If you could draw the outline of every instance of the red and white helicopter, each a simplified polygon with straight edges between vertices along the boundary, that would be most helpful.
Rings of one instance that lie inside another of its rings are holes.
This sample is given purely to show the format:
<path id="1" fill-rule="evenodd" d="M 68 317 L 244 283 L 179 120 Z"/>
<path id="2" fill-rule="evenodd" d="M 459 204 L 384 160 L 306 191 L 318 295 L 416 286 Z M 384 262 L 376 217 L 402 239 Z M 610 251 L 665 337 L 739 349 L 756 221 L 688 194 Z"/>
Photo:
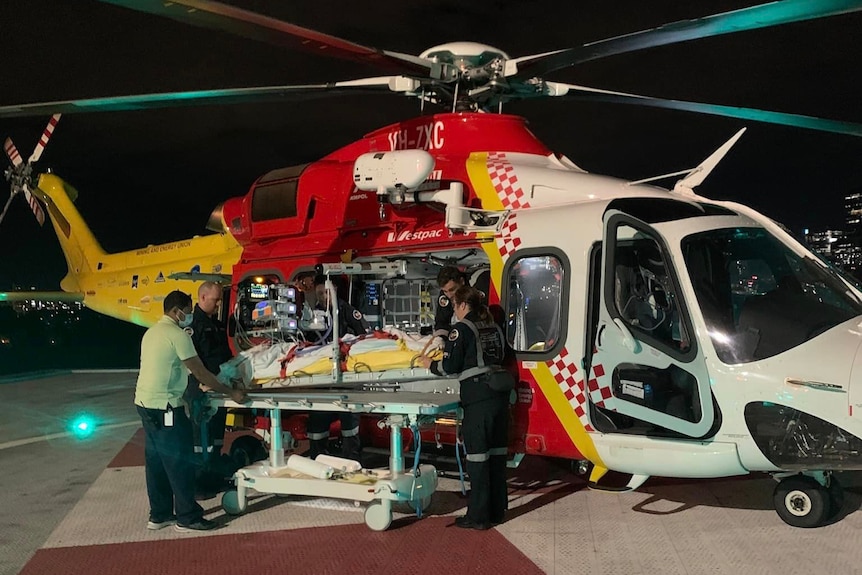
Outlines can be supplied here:
<path id="1" fill-rule="evenodd" d="M 862 1 L 779 1 L 672 24 L 567 49 L 518 57 L 480 43 L 456 42 L 435 46 L 416 56 L 370 47 L 209 0 L 102 0 L 109 3 L 288 47 L 370 65 L 387 75 L 329 83 L 126 96 L 0 107 L 0 117 L 141 109 L 190 104 L 283 101 L 323 94 L 397 93 L 420 100 L 424 115 L 377 130 L 313 163 L 271 171 L 258 179 L 245 196 L 228 200 L 221 209 L 222 232 L 243 248 L 232 268 L 231 307 L 250 331 L 259 286 L 287 283 L 300 271 L 331 262 L 370 264 L 406 260 L 409 272 L 401 280 L 428 286 L 438 264 L 449 261 L 490 278 L 489 301 L 503 310 L 508 341 L 516 353 L 519 384 L 513 398 L 510 452 L 561 457 L 592 463 L 591 484 L 597 488 L 608 470 L 632 474 L 626 489 L 636 489 L 652 475 L 700 478 L 768 472 L 780 480 L 773 495 L 777 512 L 790 525 L 809 527 L 823 524 L 840 506 L 841 490 L 833 471 L 862 468 L 862 351 L 862 291 L 768 218 L 742 204 L 705 199 L 694 192 L 741 135 L 741 130 L 699 165 L 682 172 L 636 182 L 587 173 L 567 158 L 554 154 L 528 130 L 523 118 L 500 113 L 508 103 L 524 99 L 553 98 L 653 106 L 862 136 L 861 125 L 792 114 L 663 99 L 552 81 L 547 76 L 560 69 L 633 51 L 695 39 L 862 11 Z M 37 189 L 59 207 L 57 177 L 27 175 L 21 190 Z M 678 178 L 670 190 L 649 185 L 650 180 Z"/>

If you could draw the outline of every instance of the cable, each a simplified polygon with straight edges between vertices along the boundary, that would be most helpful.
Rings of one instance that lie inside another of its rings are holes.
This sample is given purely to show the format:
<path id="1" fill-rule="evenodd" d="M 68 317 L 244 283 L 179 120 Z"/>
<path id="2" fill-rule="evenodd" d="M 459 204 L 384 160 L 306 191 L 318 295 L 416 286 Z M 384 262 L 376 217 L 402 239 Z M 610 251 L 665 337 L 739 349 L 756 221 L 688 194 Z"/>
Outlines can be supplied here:
<path id="1" fill-rule="evenodd" d="M 411 501 L 413 498 L 413 489 L 415 489 L 416 481 L 420 475 L 419 466 L 419 462 L 421 450 L 421 437 L 419 431 L 418 426 L 415 422 L 411 427 L 414 437 L 414 463 L 412 471 L 413 475 L 413 487 L 411 491 Z M 422 518 L 422 507 L 420 501 L 416 506 L 416 512 L 417 518 Z"/>
<path id="2" fill-rule="evenodd" d="M 462 448 L 463 444 L 460 438 L 457 438 L 455 446 L 456 450 L 456 459 L 458 464 L 459 472 L 459 477 L 461 488 L 461 492 L 464 497 L 467 494 L 464 479 L 464 473 L 461 461 L 460 449 Z"/>

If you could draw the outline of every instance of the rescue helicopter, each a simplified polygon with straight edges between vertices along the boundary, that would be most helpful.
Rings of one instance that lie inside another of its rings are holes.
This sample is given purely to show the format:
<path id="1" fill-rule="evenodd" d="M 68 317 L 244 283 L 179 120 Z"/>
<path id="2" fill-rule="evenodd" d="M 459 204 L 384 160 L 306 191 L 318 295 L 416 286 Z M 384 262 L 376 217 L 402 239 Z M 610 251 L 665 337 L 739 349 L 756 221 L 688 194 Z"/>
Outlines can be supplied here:
<path id="1" fill-rule="evenodd" d="M 142 278 L 175 277 L 163 287 L 173 289 L 198 274 L 231 274 L 229 307 L 246 337 L 257 329 L 258 304 L 304 271 L 323 264 L 383 265 L 403 261 L 406 271 L 387 283 L 365 283 L 360 294 L 365 313 L 380 323 L 397 314 L 376 297 L 387 290 L 429 306 L 437 266 L 454 262 L 473 275 L 489 277 L 488 301 L 502 313 L 508 343 L 515 352 L 518 386 L 513 395 L 510 451 L 515 460 L 526 454 L 582 460 L 593 488 L 610 490 L 601 481 L 610 470 L 631 475 L 624 489 L 638 489 L 651 475 L 704 479 L 764 472 L 775 476 L 774 508 L 787 524 L 802 527 L 820 526 L 841 508 L 841 488 L 834 471 L 862 469 L 862 385 L 858 371 L 862 338 L 862 291 L 771 219 L 742 204 L 700 197 L 695 191 L 743 133 L 738 132 L 696 167 L 660 178 L 678 178 L 672 188 L 588 173 L 538 140 L 522 118 L 501 113 L 503 106 L 518 99 L 553 98 L 631 104 L 696 112 L 862 136 L 860 124 L 783 113 L 665 99 L 546 80 L 555 70 L 631 51 L 734 32 L 862 11 L 861 1 L 814 2 L 783 0 L 664 26 L 562 50 L 517 57 L 489 45 L 462 41 L 436 46 L 416 56 L 369 47 L 232 6 L 206 0 L 102 0 L 108 3 L 282 45 L 374 66 L 387 76 L 315 84 L 74 100 L 0 107 L 0 117 L 153 108 L 173 105 L 279 100 L 329 93 L 399 93 L 441 110 L 378 129 L 310 164 L 273 170 L 258 179 L 245 196 L 229 199 L 214 214 L 220 233 L 212 245 L 155 246 L 114 259 L 100 250 L 73 204 L 73 189 L 54 174 L 35 174 L 31 162 L 16 162 L 7 173 L 13 191 L 45 203 L 70 266 L 64 285 L 95 310 L 146 325 L 156 319 L 141 313 Z M 269 323 L 269 330 L 288 332 L 296 326 Z M 235 337 L 237 351 L 248 341 Z"/>

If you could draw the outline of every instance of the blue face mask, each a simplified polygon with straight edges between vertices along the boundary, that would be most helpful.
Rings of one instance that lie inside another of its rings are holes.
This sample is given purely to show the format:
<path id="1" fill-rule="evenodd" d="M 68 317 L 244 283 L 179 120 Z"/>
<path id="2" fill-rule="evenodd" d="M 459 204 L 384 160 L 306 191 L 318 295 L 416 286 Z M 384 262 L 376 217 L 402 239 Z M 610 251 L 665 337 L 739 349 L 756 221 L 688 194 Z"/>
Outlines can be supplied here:
<path id="1" fill-rule="evenodd" d="M 192 323 L 193 319 L 193 312 L 187 312 L 187 313 L 182 310 L 179 311 L 183 314 L 183 319 L 178 319 L 178 324 L 180 328 L 185 328 L 189 327 Z"/>

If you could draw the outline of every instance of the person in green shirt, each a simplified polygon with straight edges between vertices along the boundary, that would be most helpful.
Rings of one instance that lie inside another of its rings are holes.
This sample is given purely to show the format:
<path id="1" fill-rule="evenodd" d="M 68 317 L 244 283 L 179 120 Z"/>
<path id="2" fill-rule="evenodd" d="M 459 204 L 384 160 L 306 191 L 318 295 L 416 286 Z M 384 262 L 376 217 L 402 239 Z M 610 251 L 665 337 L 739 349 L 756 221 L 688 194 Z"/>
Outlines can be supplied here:
<path id="1" fill-rule="evenodd" d="M 189 370 L 200 383 L 203 389 L 224 393 L 237 402 L 246 401 L 245 392 L 225 386 L 204 366 L 196 351 L 190 336 L 184 330 L 193 321 L 192 300 L 189 294 L 176 290 L 167 295 L 163 302 L 164 315 L 144 333 L 141 344 L 141 361 L 134 402 L 141 418 L 145 434 L 145 472 L 150 511 L 147 529 L 155 530 L 175 524 L 177 531 L 201 531 L 213 529 L 217 524 L 203 517 L 203 509 L 195 500 L 195 470 L 193 460 L 193 446 L 192 425 L 186 413 L 183 395 L 186 389 Z"/>

